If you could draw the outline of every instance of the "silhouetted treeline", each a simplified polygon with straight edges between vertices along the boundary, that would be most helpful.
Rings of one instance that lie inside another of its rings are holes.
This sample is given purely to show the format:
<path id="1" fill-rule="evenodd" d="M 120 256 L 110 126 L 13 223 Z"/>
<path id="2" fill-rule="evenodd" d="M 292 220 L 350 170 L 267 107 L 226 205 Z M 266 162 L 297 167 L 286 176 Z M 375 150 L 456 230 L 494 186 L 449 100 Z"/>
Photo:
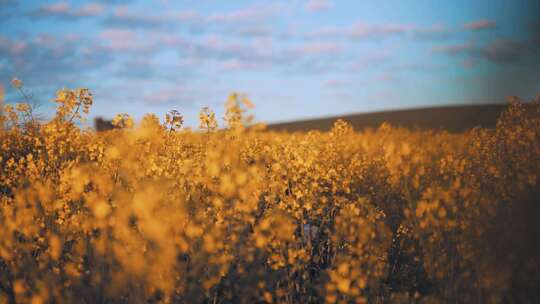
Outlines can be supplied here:
<path id="1" fill-rule="evenodd" d="M 387 122 L 394 126 L 403 127 L 411 129 L 440 129 L 452 132 L 460 132 L 477 127 L 491 128 L 495 126 L 497 119 L 501 113 L 508 105 L 502 104 L 491 104 L 489 105 L 451 106 L 411 109 L 357 114 L 306 120 L 269 124 L 267 129 L 277 131 L 303 131 L 316 130 L 327 131 L 331 129 L 335 121 L 339 118 L 344 120 L 351 124 L 355 130 L 360 130 L 368 128 L 378 128 L 382 123 Z"/>
<path id="2" fill-rule="evenodd" d="M 116 127 L 112 124 L 112 120 L 107 120 L 100 117 L 98 117 L 94 119 L 94 124 L 95 130 L 99 132 L 104 131 L 110 130 L 115 128 Z"/>

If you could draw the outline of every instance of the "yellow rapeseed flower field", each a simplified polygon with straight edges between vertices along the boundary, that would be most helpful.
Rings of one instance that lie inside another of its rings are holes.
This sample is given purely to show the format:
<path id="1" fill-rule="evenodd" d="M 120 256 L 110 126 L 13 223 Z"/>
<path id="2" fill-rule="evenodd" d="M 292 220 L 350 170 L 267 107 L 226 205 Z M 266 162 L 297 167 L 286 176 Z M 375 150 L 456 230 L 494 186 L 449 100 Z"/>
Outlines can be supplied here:
<path id="1" fill-rule="evenodd" d="M 224 125 L 220 127 L 213 111 L 205 107 L 200 114 L 200 132 L 182 129 L 183 116 L 175 110 L 168 113 L 163 124 L 156 115 L 146 115 L 138 125 L 126 114 L 119 114 L 113 121 L 117 129 L 99 133 L 77 127 L 92 105 L 92 96 L 87 89 L 63 90 L 57 92 L 57 115 L 47 123 L 33 119 L 28 105 L 4 105 L 0 120 L 0 303 L 324 303 L 533 303 L 539 301 L 540 265 L 540 190 L 540 103 L 527 106 L 513 99 L 494 129 L 475 129 L 458 135 L 440 131 L 411 131 L 384 124 L 379 129 L 356 132 L 345 121 L 337 121 L 330 132 L 286 133 L 271 132 L 251 126 L 246 111 L 254 105 L 242 95 L 234 94 L 228 99 Z"/>

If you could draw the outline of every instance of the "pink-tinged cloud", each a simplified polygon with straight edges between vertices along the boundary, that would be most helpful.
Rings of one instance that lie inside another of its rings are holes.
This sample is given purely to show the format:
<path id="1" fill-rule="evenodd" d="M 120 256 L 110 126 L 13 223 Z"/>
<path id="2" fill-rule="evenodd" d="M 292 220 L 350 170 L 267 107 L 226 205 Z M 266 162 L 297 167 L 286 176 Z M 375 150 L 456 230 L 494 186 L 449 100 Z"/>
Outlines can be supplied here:
<path id="1" fill-rule="evenodd" d="M 432 49 L 433 52 L 443 52 L 453 56 L 465 54 L 472 58 L 481 58 L 497 64 L 514 63 L 534 55 L 537 51 L 536 44 L 533 44 L 531 40 L 520 41 L 511 39 L 502 38 L 498 38 L 485 45 L 475 46 L 471 43 L 466 43 L 454 45 L 447 45 L 437 46 Z M 464 62 L 465 67 L 473 66 L 470 62 Z"/>
<path id="2" fill-rule="evenodd" d="M 282 12 L 282 6 L 275 4 L 268 5 L 258 5 L 232 11 L 203 14 L 199 12 L 191 10 L 177 11 L 168 11 L 161 14 L 149 14 L 146 12 L 138 10 L 134 10 L 127 6 L 123 6 L 118 8 L 110 15 L 101 22 L 106 26 L 113 28 L 127 28 L 129 29 L 138 28 L 146 30 L 170 26 L 172 27 L 177 26 L 187 27 L 198 31 L 211 32 L 222 32 L 231 35 L 254 37 L 259 37 L 271 35 L 271 30 L 265 23 L 268 19 L 276 16 Z"/>
<path id="3" fill-rule="evenodd" d="M 249 61 L 245 61 L 237 59 L 231 59 L 225 61 L 220 64 L 219 69 L 219 70 L 224 71 L 233 71 L 254 70 L 263 68 L 268 65 L 266 65 L 262 63 Z"/>
<path id="4" fill-rule="evenodd" d="M 177 48 L 184 48 L 189 46 L 189 42 L 182 36 L 178 35 L 180 34 L 176 34 L 160 33 L 162 34 L 158 34 L 154 35 L 155 43 L 158 44 L 170 47 Z"/>
<path id="5" fill-rule="evenodd" d="M 364 54 L 349 64 L 346 70 L 352 72 L 356 72 L 370 68 L 375 67 L 379 67 L 389 63 L 394 55 L 395 50 L 387 48 L 388 49 L 381 49 L 371 53 Z"/>
<path id="6" fill-rule="evenodd" d="M 121 6 L 114 10 L 113 14 L 103 21 L 105 25 L 114 27 L 131 28 L 139 27 L 150 28 L 160 26 L 167 21 L 167 15 L 151 15 L 139 12 L 134 11 L 130 9 L 126 6 Z"/>
<path id="7" fill-rule="evenodd" d="M 25 51 L 27 47 L 27 43 L 26 43 L 23 41 L 17 41 L 11 45 L 11 47 L 10 51 L 14 54 L 21 53 Z"/>
<path id="8" fill-rule="evenodd" d="M 94 3 L 89 3 L 81 7 L 77 8 L 72 7 L 68 2 L 59 2 L 48 5 L 42 6 L 33 12 L 32 15 L 38 17 L 45 18 L 49 17 L 60 18 L 71 18 L 92 17 L 100 15 L 104 12 L 105 8 L 102 4 Z"/>
<path id="9" fill-rule="evenodd" d="M 267 26 L 261 25 L 252 25 L 254 26 L 245 27 L 241 27 L 236 29 L 235 32 L 236 33 L 241 36 L 252 37 L 267 37 L 271 35 L 272 33 L 272 29 Z"/>
<path id="10" fill-rule="evenodd" d="M 339 44 L 330 42 L 310 42 L 300 45 L 294 49 L 301 55 L 317 55 L 332 54 L 336 54 L 342 51 L 342 47 Z"/>
<path id="11" fill-rule="evenodd" d="M 324 81 L 324 86 L 330 88 L 342 88 L 350 85 L 351 83 L 352 82 L 347 80 L 341 79 L 328 79 Z"/>
<path id="12" fill-rule="evenodd" d="M 130 30 L 118 29 L 108 29 L 101 32 L 100 35 L 101 38 L 107 40 L 114 42 L 115 41 L 132 41 L 136 39 L 136 32 Z"/>
<path id="13" fill-rule="evenodd" d="M 435 63 L 425 62 L 410 62 L 408 63 L 402 63 L 393 65 L 390 70 L 396 72 L 409 72 L 413 71 L 424 72 L 433 72 L 439 70 L 445 66 L 440 64 Z"/>
<path id="14" fill-rule="evenodd" d="M 46 5 L 40 8 L 44 12 L 61 14 L 63 13 L 67 13 L 69 12 L 71 8 L 69 3 L 65 2 L 60 2 L 49 5 Z"/>
<path id="15" fill-rule="evenodd" d="M 346 27 L 325 27 L 303 34 L 303 37 L 307 39 L 313 39 L 336 38 L 342 37 L 356 39 L 375 38 L 375 39 L 405 34 L 415 29 L 414 25 L 408 24 L 370 24 L 358 22 Z"/>
<path id="16" fill-rule="evenodd" d="M 60 37 L 48 34 L 40 34 L 32 39 L 32 43 L 34 47 L 37 47 L 48 51 L 50 56 L 57 58 L 62 58 L 60 57 L 65 56 L 72 50 L 68 50 L 74 47 L 80 41 L 80 37 L 76 35 L 67 35 Z"/>
<path id="17" fill-rule="evenodd" d="M 111 51 L 118 52 L 129 52 L 138 53 L 142 55 L 154 52 L 158 52 L 165 47 L 170 47 L 180 49 L 185 49 L 189 47 L 189 43 L 180 35 L 176 34 L 160 33 L 156 33 L 152 35 L 144 35 L 136 30 L 120 29 L 115 28 L 113 29 L 105 29 L 98 35 L 104 47 Z"/>
<path id="18" fill-rule="evenodd" d="M 198 12 L 190 10 L 178 11 L 168 11 L 161 14 L 148 14 L 148 12 L 133 9 L 126 5 L 120 6 L 114 10 L 112 15 L 105 19 L 104 24 L 109 26 L 118 27 L 144 27 L 161 26 L 173 22 L 192 22 L 200 20 L 203 18 Z"/>
<path id="19" fill-rule="evenodd" d="M 491 20 L 483 19 L 484 20 L 480 20 L 464 24 L 463 27 L 464 29 L 476 31 L 481 30 L 488 30 L 493 29 L 497 26 L 495 22 Z"/>
<path id="20" fill-rule="evenodd" d="M 77 37 L 70 37 L 63 35 L 37 34 L 39 35 L 24 40 L 18 39 L 4 39 L 0 38 L 0 57 L 7 59 L 5 66 L 0 70 L 7 75 L 18 75 L 29 83 L 41 83 L 45 85 L 56 84 L 60 82 L 70 87 L 77 79 L 77 75 L 82 70 L 97 69 L 111 62 L 109 52 L 103 52 L 99 50 L 96 52 L 83 51 L 89 47 L 88 40 L 78 42 Z"/>
<path id="21" fill-rule="evenodd" d="M 470 59 L 466 59 L 461 62 L 461 64 L 465 69 L 469 69 L 473 67 L 476 63 L 476 61 L 472 59 L 468 58 Z"/>
<path id="22" fill-rule="evenodd" d="M 224 39 L 219 36 L 211 35 L 197 41 L 192 41 L 193 45 L 191 47 L 196 51 L 198 55 L 207 58 L 219 59 L 219 61 L 230 60 L 239 60 L 245 62 L 272 63 L 276 64 L 292 60 L 292 52 L 287 53 L 282 48 L 277 48 L 271 39 L 256 39 L 249 42 L 250 43 L 236 40 Z"/>
<path id="23" fill-rule="evenodd" d="M 139 38 L 136 32 L 130 30 L 118 29 L 108 29 L 100 32 L 100 37 L 105 44 L 107 48 L 113 51 L 136 51 L 151 48 L 151 44 L 147 40 L 146 42 Z"/>
<path id="24" fill-rule="evenodd" d="M 104 6 L 100 4 L 95 3 L 91 3 L 84 6 L 80 9 L 79 9 L 78 13 L 83 16 L 95 16 L 100 14 L 104 12 Z"/>
<path id="25" fill-rule="evenodd" d="M 474 49 L 474 45 L 472 43 L 468 42 L 467 43 L 448 45 L 441 45 L 435 46 L 432 50 L 433 52 L 437 52 L 446 53 L 452 55 L 454 55 L 466 53 L 471 51 Z"/>
<path id="26" fill-rule="evenodd" d="M 388 83 L 392 83 L 400 81 L 400 78 L 394 73 L 387 71 L 385 71 L 375 76 L 374 79 L 376 81 L 384 82 Z"/>
<path id="27" fill-rule="evenodd" d="M 305 34 L 303 36 L 308 39 L 315 39 L 330 38 L 340 36 L 343 34 L 344 30 L 336 27 L 324 27 L 319 29 L 318 29 Z"/>
<path id="28" fill-rule="evenodd" d="M 31 49 L 30 43 L 22 40 L 17 40 L 8 38 L 0 37 L 0 57 L 5 57 L 10 58 L 13 60 L 19 60 L 24 57 L 24 55 Z"/>
<path id="29" fill-rule="evenodd" d="M 347 31 L 347 35 L 352 38 L 356 39 L 367 38 L 379 38 L 396 35 L 404 34 L 414 28 L 414 26 L 406 24 L 386 24 L 374 25 L 366 24 L 358 22 L 352 25 Z"/>
<path id="30" fill-rule="evenodd" d="M 283 9 L 281 5 L 270 5 L 266 6 L 254 6 L 230 12 L 225 12 L 215 13 L 208 16 L 204 18 L 206 22 L 228 22 L 235 23 L 252 22 L 256 22 L 276 15 L 280 13 Z"/>
<path id="31" fill-rule="evenodd" d="M 145 94 L 142 98 L 143 101 L 148 103 L 155 104 L 178 103 L 186 104 L 187 103 L 192 103 L 196 100 L 196 95 L 191 90 L 186 87 L 175 85 L 177 86 L 172 87 L 168 87 L 157 89 L 152 90 L 152 92 Z"/>
<path id="32" fill-rule="evenodd" d="M 530 53 L 531 49 L 526 43 L 516 41 L 508 39 L 498 39 L 483 47 L 480 51 L 480 55 L 493 62 L 500 63 L 505 63 L 514 62 L 518 61 Z"/>
<path id="33" fill-rule="evenodd" d="M 442 39 L 447 38 L 451 36 L 452 32 L 448 27 L 442 24 L 437 24 L 427 27 L 421 27 L 415 28 L 412 32 L 412 37 L 423 40 L 431 40 Z"/>
<path id="34" fill-rule="evenodd" d="M 330 9 L 333 7 L 333 3 L 331 1 L 327 0 L 308 0 L 304 6 L 306 10 L 311 11 L 322 11 Z"/>

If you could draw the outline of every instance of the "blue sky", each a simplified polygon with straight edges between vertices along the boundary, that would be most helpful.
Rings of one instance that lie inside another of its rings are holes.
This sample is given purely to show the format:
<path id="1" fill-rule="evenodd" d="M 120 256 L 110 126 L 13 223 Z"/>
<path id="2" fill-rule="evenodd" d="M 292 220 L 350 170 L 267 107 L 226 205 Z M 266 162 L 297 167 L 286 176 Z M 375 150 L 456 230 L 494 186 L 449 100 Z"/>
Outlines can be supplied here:
<path id="1" fill-rule="evenodd" d="M 17 77 L 42 105 L 40 111 L 46 116 L 52 113 L 54 104 L 49 102 L 59 88 L 88 87 L 93 93 L 96 101 L 90 116 L 112 117 L 115 113 L 126 112 L 138 117 L 149 112 L 161 115 L 174 108 L 183 113 L 189 126 L 195 125 L 200 107 L 209 106 L 221 116 L 225 99 L 233 91 L 246 93 L 257 106 L 253 111 L 258 121 L 272 122 L 349 113 L 452 104 L 469 104 L 501 102 L 510 94 L 530 99 L 540 93 L 540 2 L 532 0 L 480 1 L 384 1 L 340 0 L 234 1 L 230 0 L 78 1 L 69 2 L 0 0 L 0 81 L 6 88 L 8 101 L 17 101 L 18 97 L 9 86 L 11 77 Z"/>

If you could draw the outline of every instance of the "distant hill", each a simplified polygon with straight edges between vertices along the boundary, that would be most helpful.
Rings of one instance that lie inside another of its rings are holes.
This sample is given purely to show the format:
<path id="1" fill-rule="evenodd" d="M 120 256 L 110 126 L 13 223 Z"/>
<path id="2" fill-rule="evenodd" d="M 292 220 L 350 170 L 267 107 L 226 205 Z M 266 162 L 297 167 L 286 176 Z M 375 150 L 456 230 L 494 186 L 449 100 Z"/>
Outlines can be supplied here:
<path id="1" fill-rule="evenodd" d="M 399 110 L 356 114 L 315 119 L 288 122 L 269 124 L 267 129 L 277 131 L 290 131 L 288 132 L 316 130 L 326 131 L 330 130 L 335 120 L 340 118 L 352 124 L 355 130 L 361 130 L 367 128 L 378 128 L 383 122 L 387 122 L 394 126 L 398 126 L 413 129 L 417 128 L 426 129 L 442 129 L 452 132 L 461 132 L 477 126 L 486 127 L 494 127 L 497 119 L 501 113 L 508 105 L 502 104 L 489 104 L 487 105 L 447 106 Z"/>

